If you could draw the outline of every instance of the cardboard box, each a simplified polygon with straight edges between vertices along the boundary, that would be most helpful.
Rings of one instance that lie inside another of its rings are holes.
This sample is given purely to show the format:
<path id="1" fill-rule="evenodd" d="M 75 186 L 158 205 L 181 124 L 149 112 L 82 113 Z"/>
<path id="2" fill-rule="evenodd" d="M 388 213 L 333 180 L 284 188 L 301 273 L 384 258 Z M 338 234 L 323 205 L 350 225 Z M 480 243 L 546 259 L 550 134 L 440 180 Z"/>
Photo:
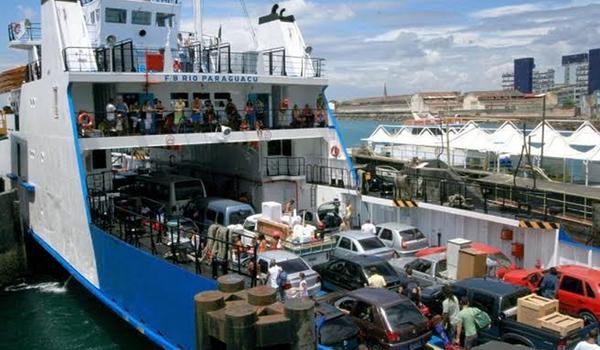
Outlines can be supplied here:
<path id="1" fill-rule="evenodd" d="M 471 246 L 471 241 L 461 238 L 456 238 L 454 239 L 448 240 L 447 247 L 447 267 L 448 277 L 451 279 L 457 279 L 459 260 L 459 253 L 461 249 L 467 248 Z"/>
<path id="2" fill-rule="evenodd" d="M 531 326 L 539 328 L 541 327 L 541 323 L 540 319 L 548 315 L 558 312 L 559 304 L 558 300 L 545 298 L 534 294 L 532 294 L 518 299 L 517 306 L 517 321 Z"/>
<path id="3" fill-rule="evenodd" d="M 287 240 L 288 236 L 291 232 L 290 227 L 287 225 L 282 223 L 276 222 L 262 218 L 259 218 L 257 222 L 257 232 L 261 233 L 268 237 L 273 237 L 276 233 L 280 234 L 280 239 Z"/>
<path id="4" fill-rule="evenodd" d="M 459 258 L 459 262 L 456 280 L 460 280 L 473 277 L 485 277 L 487 274 L 487 266 L 486 261 L 487 255 L 471 248 L 460 249 Z"/>
<path id="5" fill-rule="evenodd" d="M 584 320 L 579 318 L 572 317 L 555 312 L 539 319 L 541 324 L 541 328 L 553 331 L 558 333 L 562 336 L 566 336 L 570 333 L 575 330 L 582 329 L 584 326 Z"/>

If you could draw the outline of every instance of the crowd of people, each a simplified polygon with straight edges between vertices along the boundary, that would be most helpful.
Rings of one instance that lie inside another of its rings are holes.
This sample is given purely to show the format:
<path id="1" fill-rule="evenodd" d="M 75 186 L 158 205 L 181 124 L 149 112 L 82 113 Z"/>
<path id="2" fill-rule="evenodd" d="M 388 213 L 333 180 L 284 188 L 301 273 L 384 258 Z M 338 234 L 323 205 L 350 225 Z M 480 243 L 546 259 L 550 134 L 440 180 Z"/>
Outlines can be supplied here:
<path id="1" fill-rule="evenodd" d="M 219 131 L 221 126 L 229 127 L 234 131 L 246 131 L 253 130 L 260 131 L 267 128 L 269 112 L 262 100 L 258 98 L 255 102 L 248 100 L 243 109 L 239 109 L 231 98 L 214 103 L 209 99 L 202 100 L 196 96 L 190 103 L 185 99 L 181 98 L 171 101 L 170 106 L 165 106 L 161 100 L 155 98 L 144 101 L 141 105 L 136 101 L 129 104 L 124 101 L 123 96 L 109 99 L 104 111 L 94 123 L 84 124 L 80 121 L 80 129 L 96 128 L 105 136 L 142 135 L 180 133 L 215 132 Z M 327 114 L 320 97 L 314 110 L 307 103 L 301 111 L 297 104 L 289 109 L 285 98 L 278 112 L 279 116 L 276 127 L 295 128 L 327 127 L 328 122 Z M 79 115 L 88 113 L 82 111 Z"/>

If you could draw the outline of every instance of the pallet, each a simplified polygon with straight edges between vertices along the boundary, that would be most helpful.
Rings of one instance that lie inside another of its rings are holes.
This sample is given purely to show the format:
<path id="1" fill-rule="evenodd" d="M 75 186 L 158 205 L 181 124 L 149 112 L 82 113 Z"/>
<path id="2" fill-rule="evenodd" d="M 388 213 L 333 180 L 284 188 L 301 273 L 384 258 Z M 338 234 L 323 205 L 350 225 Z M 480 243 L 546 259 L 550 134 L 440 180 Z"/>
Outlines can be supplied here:
<path id="1" fill-rule="evenodd" d="M 517 307 L 517 321 L 538 328 L 541 326 L 540 318 L 558 312 L 559 303 L 558 300 L 545 298 L 534 294 L 529 295 L 518 299 Z"/>
<path id="2" fill-rule="evenodd" d="M 580 329 L 584 327 L 584 323 L 583 319 L 571 317 L 566 315 L 561 314 L 557 312 L 540 318 L 541 326 L 544 329 L 550 330 L 558 333 L 562 336 L 566 336 L 573 331 Z"/>

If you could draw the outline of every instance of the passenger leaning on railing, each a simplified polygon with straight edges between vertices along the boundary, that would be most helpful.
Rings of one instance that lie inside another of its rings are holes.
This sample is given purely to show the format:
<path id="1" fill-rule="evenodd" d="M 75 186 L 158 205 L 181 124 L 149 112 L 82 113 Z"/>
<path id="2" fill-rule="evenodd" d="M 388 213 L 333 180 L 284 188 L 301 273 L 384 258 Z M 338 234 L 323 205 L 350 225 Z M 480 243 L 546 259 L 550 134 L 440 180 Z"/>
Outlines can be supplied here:
<path id="1" fill-rule="evenodd" d="M 150 134 L 154 134 L 155 132 L 154 119 L 154 109 L 153 104 L 149 100 L 145 101 L 142 108 L 143 116 L 143 134 L 147 135 Z"/>
<path id="2" fill-rule="evenodd" d="M 199 97 L 195 97 L 193 101 L 191 106 L 192 110 L 191 119 L 192 127 L 194 132 L 200 132 L 202 127 L 201 123 L 202 121 L 202 105 L 201 101 Z"/>

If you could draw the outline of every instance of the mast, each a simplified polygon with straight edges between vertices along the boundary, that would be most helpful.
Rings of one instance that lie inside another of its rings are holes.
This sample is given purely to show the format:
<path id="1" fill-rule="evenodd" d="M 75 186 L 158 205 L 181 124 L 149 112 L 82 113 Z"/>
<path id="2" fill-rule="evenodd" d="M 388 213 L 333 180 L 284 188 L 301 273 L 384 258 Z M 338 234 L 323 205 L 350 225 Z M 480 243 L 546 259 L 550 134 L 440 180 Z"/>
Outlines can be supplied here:
<path id="1" fill-rule="evenodd" d="M 200 42 L 202 41 L 203 32 L 202 23 L 202 3 L 200 3 L 204 0 L 192 0 L 193 2 L 193 18 L 194 34 L 197 40 Z"/>

